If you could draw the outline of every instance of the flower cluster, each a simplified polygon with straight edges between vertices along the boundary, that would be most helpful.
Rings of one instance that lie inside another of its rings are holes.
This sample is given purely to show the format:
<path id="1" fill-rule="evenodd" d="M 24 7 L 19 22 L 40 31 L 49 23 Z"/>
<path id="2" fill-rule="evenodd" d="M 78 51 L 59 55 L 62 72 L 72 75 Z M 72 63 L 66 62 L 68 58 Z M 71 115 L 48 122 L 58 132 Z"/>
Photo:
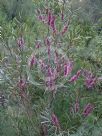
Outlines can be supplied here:
<path id="1" fill-rule="evenodd" d="M 24 43 L 24 38 L 22 36 L 17 39 L 17 43 L 20 49 L 21 47 L 21 50 L 24 46 L 25 42 Z"/>
<path id="2" fill-rule="evenodd" d="M 91 88 L 95 86 L 97 79 L 92 73 L 93 72 L 91 72 L 87 70 L 83 70 L 82 74 L 85 80 L 85 84 L 87 88 Z"/>
<path id="3" fill-rule="evenodd" d="M 60 128 L 60 124 L 58 119 L 56 115 L 53 113 L 52 112 L 51 119 L 52 124 L 58 128 Z"/>
<path id="4" fill-rule="evenodd" d="M 30 68 L 31 69 L 36 63 L 36 58 L 34 54 L 32 54 L 30 58 L 28 60 L 28 65 Z"/>
<path id="5" fill-rule="evenodd" d="M 78 70 L 76 74 L 74 76 L 73 75 L 69 81 L 70 82 L 74 82 L 79 78 L 81 74 L 81 70 Z"/>
<path id="6" fill-rule="evenodd" d="M 88 104 L 84 107 L 83 114 L 85 117 L 92 113 L 92 112 L 94 108 L 94 106 L 93 105 L 89 103 L 90 104 Z"/>

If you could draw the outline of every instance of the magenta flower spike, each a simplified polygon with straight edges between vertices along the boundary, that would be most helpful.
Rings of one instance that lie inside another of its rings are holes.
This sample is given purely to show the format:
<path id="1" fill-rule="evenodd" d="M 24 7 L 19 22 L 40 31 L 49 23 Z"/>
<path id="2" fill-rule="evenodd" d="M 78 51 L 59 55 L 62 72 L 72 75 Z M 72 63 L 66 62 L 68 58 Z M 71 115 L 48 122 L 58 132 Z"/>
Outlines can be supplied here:
<path id="1" fill-rule="evenodd" d="M 96 81 L 96 78 L 88 78 L 85 80 L 85 84 L 87 88 L 91 88 L 95 85 Z"/>
<path id="2" fill-rule="evenodd" d="M 74 106 L 74 110 L 76 114 L 78 112 L 80 107 L 79 106 L 79 102 L 77 98 L 75 105 Z"/>
<path id="3" fill-rule="evenodd" d="M 25 43 L 23 37 L 22 36 L 17 39 L 17 43 L 20 48 L 23 48 Z"/>
<path id="4" fill-rule="evenodd" d="M 51 22 L 50 20 L 50 25 L 53 29 L 54 31 L 55 27 L 55 16 L 52 15 Z"/>
<path id="5" fill-rule="evenodd" d="M 69 62 L 68 63 L 64 65 L 64 76 L 66 77 L 71 73 L 72 69 L 72 64 L 73 63 Z"/>
<path id="6" fill-rule="evenodd" d="M 50 37 L 46 37 L 45 40 L 45 44 L 47 47 L 47 51 L 49 59 L 50 57 L 51 51 L 51 47 L 52 39 L 51 41 Z"/>
<path id="7" fill-rule="evenodd" d="M 41 70 L 44 70 L 46 66 L 43 60 L 41 59 L 40 58 L 39 63 Z"/>
<path id="8" fill-rule="evenodd" d="M 36 64 L 36 59 L 35 55 L 32 54 L 28 61 L 28 65 L 30 68 L 34 67 L 32 66 Z"/>
<path id="9" fill-rule="evenodd" d="M 64 34 L 64 32 L 65 34 L 68 29 L 68 24 L 66 24 L 63 29 L 61 33 L 63 36 Z"/>
<path id="10" fill-rule="evenodd" d="M 58 52 L 55 50 L 54 54 L 55 53 L 54 63 L 57 64 L 58 64 Z"/>
<path id="11" fill-rule="evenodd" d="M 76 74 L 78 77 L 81 75 L 82 70 L 78 70 Z"/>
<path id="12" fill-rule="evenodd" d="M 53 77 L 47 77 L 45 78 L 46 90 L 50 91 L 54 91 L 56 89 L 55 82 L 52 78 Z"/>
<path id="13" fill-rule="evenodd" d="M 48 71 L 48 76 L 51 77 L 53 73 L 52 74 L 52 70 L 49 66 Z"/>
<path id="14" fill-rule="evenodd" d="M 64 14 L 62 10 L 61 15 L 61 19 L 63 22 L 64 18 Z"/>
<path id="15" fill-rule="evenodd" d="M 57 32 L 55 22 L 55 18 L 56 20 L 55 16 L 52 15 L 51 21 L 50 22 L 50 26 L 53 32 L 56 33 Z"/>
<path id="16" fill-rule="evenodd" d="M 87 104 L 84 108 L 83 113 L 82 113 L 85 117 L 92 113 L 92 112 L 94 108 L 94 106 L 93 105 L 89 103 L 90 104 Z"/>
<path id="17" fill-rule="evenodd" d="M 40 59 L 38 63 L 39 63 L 40 68 L 42 72 L 46 73 L 46 70 L 47 66 L 45 62 L 43 61 L 45 60 Z"/>
<path id="18" fill-rule="evenodd" d="M 75 82 L 79 77 L 81 73 L 81 70 L 78 70 L 76 74 L 77 75 L 72 76 L 70 80 L 68 81 L 71 82 Z"/>
<path id="19" fill-rule="evenodd" d="M 71 78 L 69 81 L 69 82 L 73 82 L 77 80 L 78 79 L 77 75 L 75 75 L 72 77 Z"/>
<path id="20" fill-rule="evenodd" d="M 50 45 L 47 50 L 48 56 L 50 60 L 51 50 Z"/>
<path id="21" fill-rule="evenodd" d="M 51 37 L 46 37 L 44 41 L 46 46 L 49 46 L 47 47 L 51 46 L 52 42 L 52 41 Z"/>
<path id="22" fill-rule="evenodd" d="M 82 74 L 85 79 L 85 85 L 87 88 L 91 88 L 95 86 L 97 79 L 91 72 L 87 70 L 83 70 Z"/>
<path id="23" fill-rule="evenodd" d="M 51 11 L 49 11 L 48 14 L 48 25 L 50 25 L 52 16 Z"/>
<path id="24" fill-rule="evenodd" d="M 53 113 L 51 116 L 51 120 L 52 124 L 58 128 L 60 127 L 59 121 L 56 115 Z"/>

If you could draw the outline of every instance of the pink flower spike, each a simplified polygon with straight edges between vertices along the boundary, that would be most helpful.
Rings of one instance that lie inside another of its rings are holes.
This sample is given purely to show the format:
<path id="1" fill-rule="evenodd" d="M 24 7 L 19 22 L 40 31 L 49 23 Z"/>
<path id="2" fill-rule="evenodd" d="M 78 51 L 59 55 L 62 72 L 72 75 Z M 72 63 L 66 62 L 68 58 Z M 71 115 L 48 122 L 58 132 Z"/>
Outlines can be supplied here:
<path id="1" fill-rule="evenodd" d="M 71 78 L 69 81 L 69 82 L 73 82 L 77 80 L 78 79 L 77 75 L 75 75 L 72 77 Z"/>
<path id="2" fill-rule="evenodd" d="M 51 118 L 52 124 L 58 128 L 60 127 L 59 121 L 56 115 L 53 113 L 51 116 Z"/>
<path id="3" fill-rule="evenodd" d="M 85 117 L 92 113 L 92 112 L 94 108 L 94 106 L 93 105 L 89 103 L 90 104 L 88 104 L 84 107 L 83 114 Z"/>
<path id="4" fill-rule="evenodd" d="M 79 111 L 79 102 L 77 100 L 74 106 L 75 113 Z"/>
<path id="5" fill-rule="evenodd" d="M 58 52 L 55 50 L 54 54 L 55 53 L 54 63 L 57 64 L 58 64 Z"/>
<path id="6" fill-rule="evenodd" d="M 31 56 L 28 61 L 28 65 L 30 68 L 30 70 L 33 66 L 34 65 L 36 64 L 36 59 L 34 55 L 31 55 Z"/>
<path id="7" fill-rule="evenodd" d="M 48 15 L 48 25 L 50 25 L 52 16 L 51 12 L 49 10 Z"/>
<path id="8" fill-rule="evenodd" d="M 46 65 L 44 61 L 45 60 L 40 59 L 39 62 L 40 67 L 42 71 L 45 71 L 46 67 Z"/>
<path id="9" fill-rule="evenodd" d="M 83 70 L 78 70 L 76 75 L 79 77 L 82 71 Z"/>
<path id="10" fill-rule="evenodd" d="M 50 24 L 50 26 L 52 29 L 55 34 L 57 30 L 56 31 L 55 20 L 55 16 L 52 16 Z"/>
<path id="11" fill-rule="evenodd" d="M 64 76 L 66 77 L 71 73 L 72 69 L 72 63 L 70 62 L 67 63 L 69 64 L 65 64 L 64 67 Z"/>
<path id="12" fill-rule="evenodd" d="M 50 76 L 51 77 L 53 73 L 52 74 L 52 70 L 49 66 L 48 71 L 48 76 Z"/>
<path id="13" fill-rule="evenodd" d="M 45 45 L 49 47 L 51 45 L 52 41 L 51 37 L 46 37 L 45 40 Z"/>
<path id="14" fill-rule="evenodd" d="M 49 59 L 50 59 L 51 49 L 52 48 L 48 47 L 47 51 Z"/>
<path id="15" fill-rule="evenodd" d="M 78 70 L 76 74 L 77 75 L 72 76 L 70 80 L 69 81 L 69 82 L 73 82 L 77 80 L 79 77 L 81 73 L 81 70 Z"/>
<path id="16" fill-rule="evenodd" d="M 96 78 L 88 78 L 85 80 L 85 84 L 87 88 L 91 88 L 95 85 L 96 81 Z"/>
<path id="17" fill-rule="evenodd" d="M 61 33 L 63 35 L 68 29 L 68 24 L 66 24 L 63 29 Z"/>
<path id="18" fill-rule="evenodd" d="M 23 48 L 24 46 L 24 40 L 22 36 L 17 39 L 17 43 L 20 48 Z"/>

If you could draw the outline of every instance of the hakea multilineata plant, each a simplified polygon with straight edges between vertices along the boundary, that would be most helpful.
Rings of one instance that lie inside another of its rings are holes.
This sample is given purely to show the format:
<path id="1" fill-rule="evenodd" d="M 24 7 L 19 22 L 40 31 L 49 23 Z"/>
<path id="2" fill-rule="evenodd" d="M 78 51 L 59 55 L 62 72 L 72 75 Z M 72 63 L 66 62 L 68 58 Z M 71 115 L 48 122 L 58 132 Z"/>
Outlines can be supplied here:
<path id="1" fill-rule="evenodd" d="M 57 84 L 60 78 L 62 78 L 62 80 L 65 78 L 69 78 L 71 79 L 67 80 L 69 84 L 74 83 L 72 82 L 76 83 L 76 82 L 80 77 L 80 76 L 84 77 L 85 84 L 87 88 L 91 88 L 95 86 L 97 78 L 92 75 L 88 71 L 86 75 L 85 72 L 85 70 L 81 69 L 79 69 L 76 73 L 76 74 L 71 77 L 70 78 L 71 73 L 73 69 L 73 63 L 69 58 L 65 57 L 65 54 L 63 53 L 59 53 L 59 50 L 57 46 L 59 44 L 58 41 L 55 44 L 55 40 L 53 36 L 49 36 L 49 34 L 44 38 L 43 42 L 38 40 L 37 40 L 35 45 L 37 49 L 41 51 L 44 48 L 46 52 L 45 57 L 43 53 L 43 56 L 42 56 L 36 53 L 32 53 L 31 57 L 29 58 L 28 65 L 30 68 L 30 69 L 36 64 L 38 65 L 39 69 L 43 75 L 44 79 L 43 78 L 46 89 L 47 90 L 49 90 L 55 93 L 57 89 Z M 51 29 L 54 33 L 58 32 L 56 26 L 56 18 L 52 11 L 48 9 L 47 12 L 46 14 L 46 12 L 42 14 L 42 13 L 39 9 L 37 12 L 37 16 L 38 20 L 39 20 L 45 24 L 47 24 L 50 29 L 51 27 Z M 63 28 L 61 32 L 62 34 L 63 35 L 68 29 L 69 24 L 67 23 Z"/>

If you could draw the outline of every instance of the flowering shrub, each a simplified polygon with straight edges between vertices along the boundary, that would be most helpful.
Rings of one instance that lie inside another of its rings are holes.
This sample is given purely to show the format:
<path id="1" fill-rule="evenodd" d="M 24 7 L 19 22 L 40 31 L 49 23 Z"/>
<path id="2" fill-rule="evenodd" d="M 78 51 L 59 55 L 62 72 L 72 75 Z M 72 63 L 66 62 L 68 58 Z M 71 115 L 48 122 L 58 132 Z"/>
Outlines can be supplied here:
<path id="1" fill-rule="evenodd" d="M 4 122 L 2 131 L 0 133 L 3 136 L 7 135 L 34 136 L 48 136 L 52 135 L 55 136 L 59 135 L 64 136 L 68 135 L 69 136 L 79 136 L 83 133 L 82 135 L 87 135 L 83 130 L 87 131 L 89 135 L 94 133 L 96 127 L 97 129 L 101 123 L 102 119 L 101 117 L 102 113 L 101 109 L 102 103 L 101 91 L 102 87 L 101 83 L 102 79 L 101 56 L 101 52 L 98 44 L 102 44 L 102 40 L 98 40 L 97 47 L 96 45 L 95 49 L 90 48 L 95 46 L 86 45 L 89 39 L 98 36 L 96 32 L 92 26 L 86 26 L 81 22 L 78 19 L 73 12 L 67 9 L 67 5 L 64 0 L 61 5 L 57 3 L 58 9 L 53 9 L 54 5 L 48 1 L 44 1 L 42 6 L 38 4 L 35 10 L 35 19 L 34 26 L 28 22 L 22 23 L 15 19 L 13 22 L 5 23 L 4 24 L 2 20 L 2 40 L 3 50 L 1 54 L 0 75 L 0 84 L 1 88 L 0 91 L 4 93 L 4 94 L 0 96 L 0 113 L 4 117 L 1 119 L 1 123 Z M 98 59 L 96 54 L 99 50 Z M 91 49 L 95 55 L 91 54 Z M 5 127 L 7 131 L 3 131 Z M 13 131 L 11 133 L 8 128 Z M 1 98 L 4 96 L 5 100 Z M 91 125 L 92 131 L 90 128 Z M 97 38 L 101 39 L 100 37 Z"/>

